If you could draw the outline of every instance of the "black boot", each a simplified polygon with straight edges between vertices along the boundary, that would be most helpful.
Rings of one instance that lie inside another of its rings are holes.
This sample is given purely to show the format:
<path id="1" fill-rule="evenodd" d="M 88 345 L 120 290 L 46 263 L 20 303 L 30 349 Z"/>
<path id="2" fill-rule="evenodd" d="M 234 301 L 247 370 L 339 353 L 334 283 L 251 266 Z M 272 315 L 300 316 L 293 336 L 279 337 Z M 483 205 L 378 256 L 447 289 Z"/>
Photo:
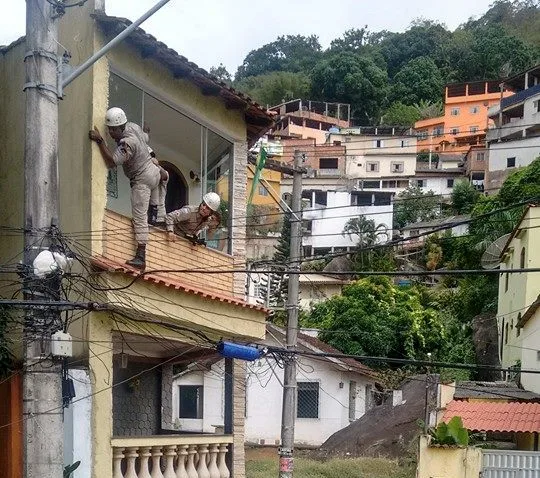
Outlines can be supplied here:
<path id="1" fill-rule="evenodd" d="M 153 226 L 157 225 L 158 208 L 157 205 L 150 205 L 149 208 L 148 219 L 148 223 Z"/>
<path id="2" fill-rule="evenodd" d="M 126 261 L 126 264 L 132 267 L 137 269 L 144 270 L 146 265 L 145 259 L 146 251 L 146 244 L 139 244 L 135 255 L 133 259 Z"/>

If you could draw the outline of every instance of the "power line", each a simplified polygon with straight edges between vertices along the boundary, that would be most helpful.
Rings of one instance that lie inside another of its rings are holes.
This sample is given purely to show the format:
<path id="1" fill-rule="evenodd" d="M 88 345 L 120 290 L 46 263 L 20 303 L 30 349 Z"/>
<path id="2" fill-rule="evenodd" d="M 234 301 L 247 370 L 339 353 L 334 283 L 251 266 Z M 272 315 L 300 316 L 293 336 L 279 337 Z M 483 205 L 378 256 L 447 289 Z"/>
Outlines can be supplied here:
<path id="1" fill-rule="evenodd" d="M 414 365 L 454 369 L 477 370 L 487 370 L 501 372 L 540 374 L 540 369 L 521 369 L 517 370 L 512 368 L 506 368 L 487 365 L 443 362 L 426 360 L 408 359 L 374 356 L 369 356 L 339 353 L 314 352 L 299 350 L 293 350 L 270 346 L 266 346 L 268 350 L 278 354 L 285 354 L 313 357 L 338 358 L 349 358 L 361 361 L 368 361 L 382 363 L 392 363 L 404 365 Z"/>

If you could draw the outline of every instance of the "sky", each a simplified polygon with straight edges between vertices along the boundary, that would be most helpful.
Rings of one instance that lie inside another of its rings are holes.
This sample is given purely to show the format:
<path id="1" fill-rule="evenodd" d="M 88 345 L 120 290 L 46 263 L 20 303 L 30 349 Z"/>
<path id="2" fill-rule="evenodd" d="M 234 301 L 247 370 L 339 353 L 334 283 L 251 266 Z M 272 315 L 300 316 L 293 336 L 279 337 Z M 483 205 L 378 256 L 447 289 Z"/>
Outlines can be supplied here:
<path id="1" fill-rule="evenodd" d="M 275 40 L 278 36 L 291 34 L 318 35 L 321 44 L 325 49 L 334 38 L 340 37 L 345 30 L 367 26 L 370 31 L 388 30 L 397 32 L 406 30 L 412 20 L 420 17 L 441 22 L 452 30 L 472 16 L 477 17 L 485 12 L 494 0 L 456 0 L 443 2 L 435 0 L 396 0 L 375 1 L 359 0 L 274 0 L 270 2 L 258 2 L 251 0 L 172 0 L 143 24 L 142 28 L 173 49 L 205 69 L 223 63 L 232 75 L 250 51 Z M 0 45 L 5 45 L 25 34 L 25 0 L 10 1 L 10 9 L 4 9 L 0 19 Z M 125 17 L 134 21 L 156 4 L 158 0 L 106 0 L 106 12 L 110 15 Z"/>

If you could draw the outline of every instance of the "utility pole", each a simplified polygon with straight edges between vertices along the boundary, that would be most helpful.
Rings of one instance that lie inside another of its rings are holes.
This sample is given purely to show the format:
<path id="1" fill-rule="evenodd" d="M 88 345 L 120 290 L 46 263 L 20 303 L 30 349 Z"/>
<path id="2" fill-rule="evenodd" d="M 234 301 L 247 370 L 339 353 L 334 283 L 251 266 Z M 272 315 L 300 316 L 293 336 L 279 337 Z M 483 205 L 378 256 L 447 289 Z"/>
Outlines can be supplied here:
<path id="1" fill-rule="evenodd" d="M 58 216 L 58 82 L 57 71 L 59 59 L 57 55 L 58 13 L 52 2 L 45 0 L 26 0 L 26 52 L 25 57 L 26 71 L 25 148 L 24 163 L 25 167 L 24 194 L 25 233 L 24 237 L 25 299 L 32 300 L 58 301 L 60 297 L 60 283 L 58 278 L 50 280 L 33 278 L 32 265 L 37 255 L 52 244 L 51 228 L 56 225 Z M 62 362 L 51 356 L 50 344 L 51 335 L 61 327 L 60 310 L 53 307 L 39 310 L 30 309 L 25 313 L 24 337 L 23 415 L 24 423 L 24 476 L 28 478 L 60 478 L 63 473 L 64 460 L 63 453 Z"/>
<path id="2" fill-rule="evenodd" d="M 290 355 L 284 365 L 284 383 L 281 433 L 281 446 L 279 450 L 279 478 L 292 478 L 294 465 L 293 460 L 296 407 L 297 396 L 296 391 L 296 360 L 294 356 Z M 301 223 L 302 167 L 302 153 L 295 149 L 291 208 L 292 206 L 290 238 L 290 269 L 294 271 L 300 271 L 301 247 Z M 288 287 L 288 298 L 287 302 L 288 320 L 286 338 L 286 346 L 288 350 L 295 350 L 297 343 L 299 300 L 299 273 L 294 273 L 289 276 Z"/>
<path id="3" fill-rule="evenodd" d="M 33 275 L 33 262 L 40 252 L 48 250 L 54 245 L 59 215 L 58 142 L 58 101 L 63 95 L 63 88 L 85 71 L 170 0 L 161 0 L 140 18 L 64 79 L 62 75 L 62 58 L 57 55 L 58 35 L 58 23 L 66 8 L 81 6 L 84 2 L 65 3 L 61 1 L 43 0 L 26 0 L 26 52 L 24 61 L 26 65 L 25 150 L 24 207 L 25 223 L 24 246 L 24 299 L 36 303 L 51 303 L 51 306 L 28 307 L 25 317 L 23 335 L 24 360 L 23 395 L 24 444 L 23 448 L 24 476 L 28 478 L 62 478 L 64 469 L 63 430 L 62 362 L 51 355 L 51 335 L 63 327 L 60 311 L 61 274 L 54 274 L 50 277 L 40 278 Z"/>

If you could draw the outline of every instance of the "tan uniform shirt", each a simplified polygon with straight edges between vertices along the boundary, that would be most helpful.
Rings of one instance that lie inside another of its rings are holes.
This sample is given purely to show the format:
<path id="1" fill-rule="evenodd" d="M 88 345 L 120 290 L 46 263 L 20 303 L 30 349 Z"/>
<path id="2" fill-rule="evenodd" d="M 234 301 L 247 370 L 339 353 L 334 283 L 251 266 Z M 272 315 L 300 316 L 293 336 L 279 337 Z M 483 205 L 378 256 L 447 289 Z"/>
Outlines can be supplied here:
<path id="1" fill-rule="evenodd" d="M 134 123 L 128 122 L 124 130 L 123 137 L 118 141 L 118 145 L 113 155 L 113 159 L 116 165 L 122 165 L 125 175 L 132 181 L 137 180 L 138 177 L 146 172 L 148 168 L 152 168 L 157 167 L 152 163 L 152 159 L 149 153 L 147 142 L 148 135 L 144 133 L 140 126 Z"/>
<path id="2" fill-rule="evenodd" d="M 195 235 L 201 231 L 208 229 L 211 231 L 215 230 L 219 225 L 219 221 L 214 216 L 204 217 L 199 214 L 199 206 L 187 205 L 179 209 L 171 212 L 166 215 L 166 225 L 167 231 L 182 235 Z"/>

